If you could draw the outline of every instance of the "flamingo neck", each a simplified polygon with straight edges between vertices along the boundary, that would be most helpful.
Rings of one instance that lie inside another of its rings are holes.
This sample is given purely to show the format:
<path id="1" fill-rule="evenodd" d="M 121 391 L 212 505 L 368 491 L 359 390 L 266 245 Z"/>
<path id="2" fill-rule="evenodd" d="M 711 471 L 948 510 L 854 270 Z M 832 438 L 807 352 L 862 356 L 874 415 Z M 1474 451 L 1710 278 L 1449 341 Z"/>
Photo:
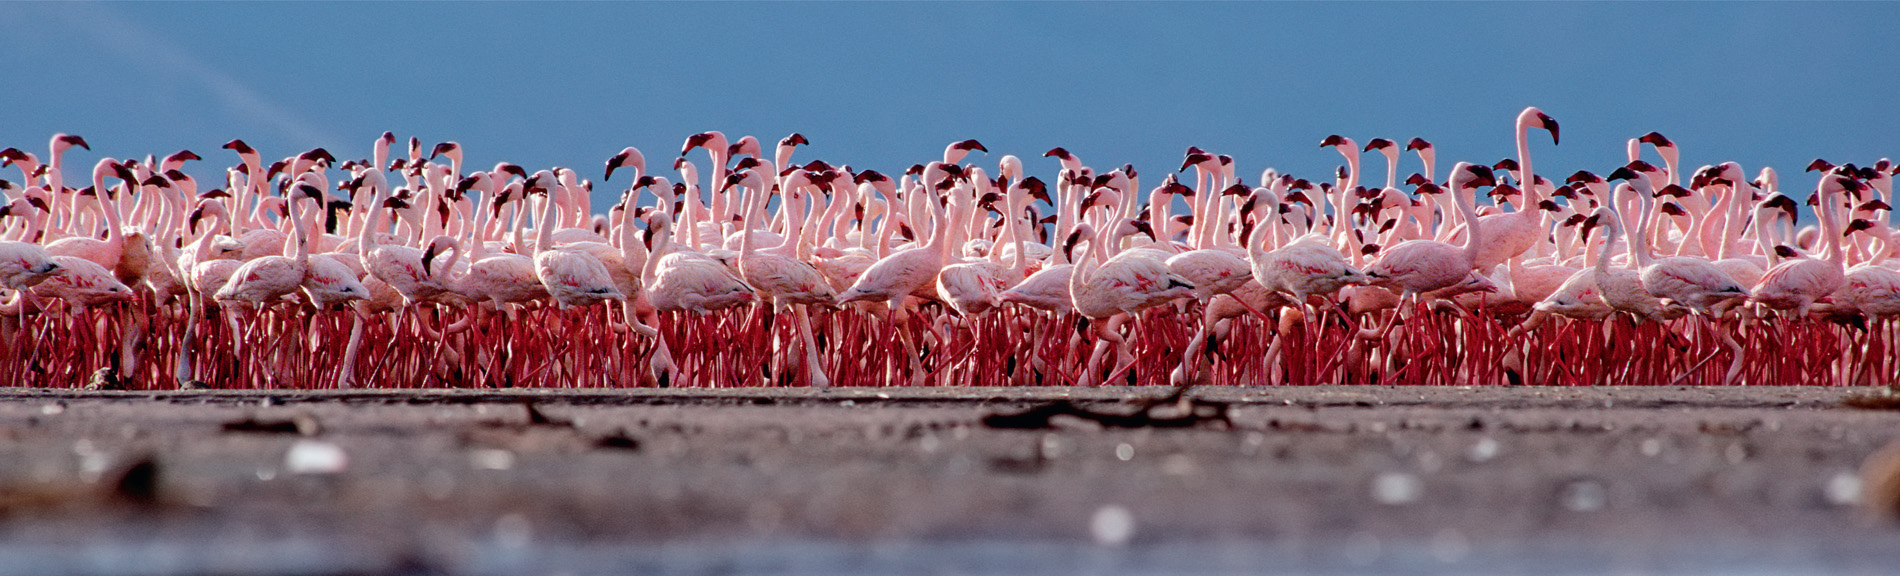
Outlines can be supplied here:
<path id="1" fill-rule="evenodd" d="M 1455 185 L 1453 193 L 1457 195 L 1458 209 L 1466 224 L 1467 230 L 1462 249 L 1467 262 L 1467 267 L 1474 265 L 1483 242 L 1482 227 L 1480 221 L 1475 212 L 1475 199 L 1476 191 L 1475 187 L 1464 185 Z"/>
<path id="2" fill-rule="evenodd" d="M 551 250 L 553 241 L 552 236 L 555 220 L 554 203 L 551 197 L 552 189 L 539 198 L 540 219 L 536 231 L 536 245 L 533 253 L 538 256 Z"/>
<path id="3" fill-rule="evenodd" d="M 1629 235 L 1629 242 L 1630 260 L 1638 269 L 1647 268 L 1652 264 L 1653 258 L 1649 245 L 1648 232 L 1654 214 L 1650 197 L 1654 190 L 1637 190 L 1632 185 L 1631 190 L 1636 195 L 1639 206 L 1639 219 L 1637 225 Z M 1645 188 L 1652 188 L 1646 184 Z"/>
<path id="4" fill-rule="evenodd" d="M 1845 226 L 1841 219 L 1839 206 L 1831 194 L 1824 188 L 1818 192 L 1817 200 L 1819 204 L 1818 214 L 1821 239 L 1825 253 L 1825 259 L 1839 266 L 1844 265 L 1845 257 L 1841 231 Z"/>

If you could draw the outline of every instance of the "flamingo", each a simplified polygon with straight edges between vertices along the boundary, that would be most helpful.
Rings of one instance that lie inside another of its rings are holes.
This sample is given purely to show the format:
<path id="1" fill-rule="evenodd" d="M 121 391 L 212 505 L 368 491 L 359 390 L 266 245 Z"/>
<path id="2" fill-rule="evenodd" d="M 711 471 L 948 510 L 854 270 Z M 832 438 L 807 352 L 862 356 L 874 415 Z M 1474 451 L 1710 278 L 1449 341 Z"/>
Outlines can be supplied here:
<path id="1" fill-rule="evenodd" d="M 31 242 L 0 240 L 0 285 L 15 290 L 29 288 L 59 273 L 62 267 L 39 245 Z M 36 209 L 30 201 L 22 198 L 0 206 L 0 217 L 12 215 L 15 211 L 24 212 Z"/>
<path id="2" fill-rule="evenodd" d="M 108 269 L 117 269 L 125 252 L 126 241 L 123 224 L 114 192 L 105 186 L 106 175 L 113 175 L 123 180 L 129 188 L 137 186 L 138 178 L 114 158 L 103 158 L 95 165 L 92 178 L 94 192 L 100 200 L 100 209 L 107 229 L 105 238 L 101 239 L 84 236 L 71 236 L 48 244 L 44 247 L 48 254 L 56 256 L 73 256 L 92 261 Z"/>
<path id="3" fill-rule="evenodd" d="M 1193 285 L 1168 270 L 1166 265 L 1143 259 L 1109 260 L 1106 248 L 1119 238 L 1097 238 L 1093 226 L 1083 222 L 1071 236 L 1065 249 L 1073 252 L 1075 244 L 1087 242 L 1089 250 L 1077 261 L 1069 283 L 1076 312 L 1092 320 L 1091 325 L 1098 339 L 1085 370 L 1078 380 L 1077 386 L 1093 386 L 1099 383 L 1101 364 L 1110 346 L 1116 347 L 1116 362 L 1108 377 L 1112 378 L 1132 365 L 1134 358 L 1127 341 L 1119 332 L 1121 326 L 1141 311 L 1172 299 L 1193 295 Z"/>
<path id="4" fill-rule="evenodd" d="M 1823 177 L 1817 189 L 1824 259 L 1802 257 L 1787 260 L 1767 271 L 1754 289 L 1755 300 L 1773 309 L 1793 312 L 1797 316 L 1806 317 L 1814 303 L 1838 290 L 1845 284 L 1844 253 L 1840 243 L 1842 225 L 1839 221 L 1838 204 L 1833 197 L 1860 190 L 1862 185 L 1837 168 Z"/>
<path id="5" fill-rule="evenodd" d="M 605 265 L 589 253 L 554 247 L 553 235 L 555 224 L 554 202 L 549 196 L 551 190 L 559 184 L 552 172 L 543 170 L 531 177 L 524 189 L 525 194 L 539 194 L 541 218 L 536 230 L 537 236 L 534 253 L 535 273 L 557 305 L 563 309 L 579 306 L 585 306 L 626 297 L 614 284 L 611 276 Z"/>
<path id="6" fill-rule="evenodd" d="M 793 228 L 787 233 L 787 244 L 771 251 L 755 250 L 753 235 L 743 237 L 740 260 L 741 278 L 761 295 L 767 297 L 775 315 L 780 307 L 792 307 L 797 317 L 797 328 L 804 347 L 804 361 L 811 387 L 827 388 L 830 381 L 821 366 L 807 307 L 811 305 L 830 305 L 837 296 L 823 276 L 810 264 L 797 258 L 797 247 L 802 241 L 805 222 L 802 206 L 805 202 L 810 179 L 801 172 L 793 172 L 786 180 L 784 209 Z M 761 220 L 769 184 L 757 171 L 746 170 L 740 183 L 748 189 L 748 202 L 745 209 L 748 220 Z"/>
<path id="7" fill-rule="evenodd" d="M 1544 200 L 1532 168 L 1528 138 L 1528 129 L 1539 128 L 1550 132 L 1554 144 L 1559 143 L 1559 129 L 1556 121 L 1536 107 L 1528 107 L 1518 115 L 1515 128 L 1517 151 L 1517 181 L 1525 196 L 1523 203 L 1512 212 L 1482 217 L 1490 240 L 1480 245 L 1476 263 L 1480 269 L 1488 270 L 1527 250 L 1546 234 L 1541 220 L 1543 212 L 1536 207 Z"/>

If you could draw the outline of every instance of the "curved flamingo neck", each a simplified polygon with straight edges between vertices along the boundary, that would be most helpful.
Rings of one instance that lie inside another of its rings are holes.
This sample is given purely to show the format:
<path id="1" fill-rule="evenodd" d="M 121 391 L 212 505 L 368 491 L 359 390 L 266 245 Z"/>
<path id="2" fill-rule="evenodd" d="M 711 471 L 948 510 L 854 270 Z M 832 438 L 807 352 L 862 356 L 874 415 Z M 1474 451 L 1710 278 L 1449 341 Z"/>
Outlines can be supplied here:
<path id="1" fill-rule="evenodd" d="M 555 223 L 555 207 L 551 197 L 552 190 L 544 191 L 539 200 L 540 217 L 536 229 L 536 244 L 534 253 L 537 257 L 551 250 L 553 230 Z"/>
<path id="2" fill-rule="evenodd" d="M 1457 195 L 1457 206 L 1466 223 L 1467 231 L 1462 248 L 1468 267 L 1476 262 L 1478 253 L 1484 240 L 1481 223 L 1475 212 L 1475 201 L 1476 189 L 1467 182 L 1456 182 L 1452 192 Z"/>
<path id="3" fill-rule="evenodd" d="M 1846 226 L 1841 221 L 1840 207 L 1834 198 L 1835 194 L 1829 190 L 1826 184 L 1831 177 L 1824 177 L 1817 193 L 1819 224 L 1821 239 L 1826 254 L 1824 258 L 1838 266 L 1844 266 L 1845 254 L 1842 244 L 1841 230 Z"/>
<path id="4" fill-rule="evenodd" d="M 307 266 L 308 258 L 308 245 L 307 226 L 303 220 L 306 216 L 300 206 L 302 202 L 296 196 L 301 193 L 292 191 L 287 206 L 288 218 L 291 222 L 295 240 L 291 255 L 300 268 Z"/>
<path id="5" fill-rule="evenodd" d="M 1652 205 L 1653 186 L 1644 178 L 1640 189 L 1634 185 L 1629 188 L 1636 196 L 1639 207 L 1638 224 L 1629 232 L 1629 242 L 1630 260 L 1638 269 L 1647 268 L 1652 265 L 1654 259 L 1648 241 L 1648 230 L 1654 216 Z"/>
<path id="6" fill-rule="evenodd" d="M 1605 230 L 1605 242 L 1603 248 L 1596 254 L 1595 268 L 1599 274 L 1606 273 L 1613 259 L 1617 243 L 1624 234 L 1620 213 L 1611 208 L 1606 213 L 1611 216 Z"/>
<path id="7" fill-rule="evenodd" d="M 656 281 L 657 266 L 662 257 L 670 253 L 673 242 L 672 230 L 673 222 L 671 215 L 662 215 L 649 223 L 649 231 L 653 239 L 653 245 L 641 270 L 642 284 L 650 286 Z M 651 229 L 657 226 L 657 230 Z"/>

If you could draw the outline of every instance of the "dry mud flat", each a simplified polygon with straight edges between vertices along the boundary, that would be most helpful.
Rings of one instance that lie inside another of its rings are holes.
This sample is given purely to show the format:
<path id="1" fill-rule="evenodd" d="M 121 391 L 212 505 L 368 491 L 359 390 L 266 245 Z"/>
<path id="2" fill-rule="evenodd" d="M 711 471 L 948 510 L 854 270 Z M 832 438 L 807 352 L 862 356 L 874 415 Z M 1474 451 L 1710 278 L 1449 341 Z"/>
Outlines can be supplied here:
<path id="1" fill-rule="evenodd" d="M 1065 398 L 1081 409 L 1126 414 L 1129 399 L 1159 397 L 1166 389 L 931 389 L 606 391 L 86 392 L 11 389 L 0 393 L 0 574 L 61 574 L 1128 573 L 1887 573 L 1900 563 L 1900 529 L 1855 503 L 1878 492 L 1859 472 L 1866 460 L 1900 435 L 1900 413 L 1842 408 L 1848 389 L 1630 387 L 1593 389 L 1315 387 L 1202 389 L 1203 414 L 1227 421 L 1053 418 L 1048 429 L 995 428 L 983 418 Z"/>

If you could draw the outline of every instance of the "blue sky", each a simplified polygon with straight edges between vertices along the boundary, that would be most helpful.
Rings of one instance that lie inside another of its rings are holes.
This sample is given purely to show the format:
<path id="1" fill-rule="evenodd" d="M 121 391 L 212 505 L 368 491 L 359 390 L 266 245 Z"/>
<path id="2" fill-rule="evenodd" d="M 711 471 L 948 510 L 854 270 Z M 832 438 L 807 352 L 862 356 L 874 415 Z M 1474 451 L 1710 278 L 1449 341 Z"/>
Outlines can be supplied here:
<path id="1" fill-rule="evenodd" d="M 1863 163 L 1900 153 L 1897 118 L 1900 4 L 1392 3 L 351 3 L 8 3 L 1 38 L 0 144 L 42 151 L 53 132 L 81 134 L 95 152 L 75 151 L 69 163 L 193 149 L 211 160 L 192 169 L 201 179 L 236 161 L 219 143 L 243 137 L 270 158 L 324 145 L 341 158 L 364 157 L 380 132 L 462 142 L 472 167 L 506 159 L 534 169 L 566 164 L 597 180 L 604 160 L 624 146 L 638 146 L 658 168 L 674 157 L 687 134 L 713 129 L 772 142 L 796 130 L 814 143 L 798 155 L 893 172 L 937 156 L 948 142 L 977 137 L 994 152 L 1021 155 L 1035 175 L 1053 176 L 1057 163 L 1038 154 L 1064 145 L 1100 169 L 1134 163 L 1149 184 L 1176 168 L 1187 145 L 1233 155 L 1249 182 L 1265 167 L 1328 181 L 1340 157 L 1316 144 L 1333 132 L 1357 139 L 1426 137 L 1439 147 L 1440 177 L 1454 160 L 1491 162 L 1513 154 L 1512 120 L 1525 105 L 1537 105 L 1562 123 L 1563 144 L 1533 141 L 1539 173 L 1606 172 L 1623 160 L 1623 141 L 1655 129 L 1678 141 L 1688 166 L 1731 160 L 1781 169 L 1787 189 L 1813 186 L 1799 171 L 1814 157 Z M 1384 160 L 1368 155 L 1367 177 L 1383 178 Z M 1400 176 L 1420 169 L 1408 155 Z"/>

